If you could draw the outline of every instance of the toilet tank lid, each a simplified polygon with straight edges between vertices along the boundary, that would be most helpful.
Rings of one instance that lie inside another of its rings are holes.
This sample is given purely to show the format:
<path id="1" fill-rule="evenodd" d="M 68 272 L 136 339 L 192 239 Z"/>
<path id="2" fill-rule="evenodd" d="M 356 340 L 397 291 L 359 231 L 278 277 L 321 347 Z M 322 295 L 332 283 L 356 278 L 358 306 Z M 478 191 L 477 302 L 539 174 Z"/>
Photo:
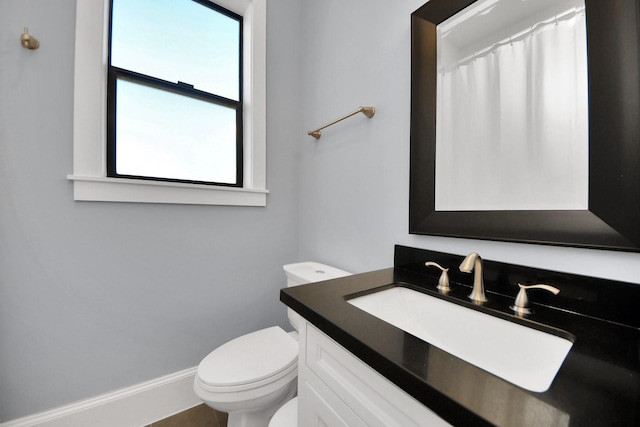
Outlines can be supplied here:
<path id="1" fill-rule="evenodd" d="M 301 283 L 309 283 L 323 281 L 351 275 L 351 273 L 345 271 L 337 268 L 316 262 L 301 262 L 284 265 L 283 268 L 289 278 L 291 278 Z"/>

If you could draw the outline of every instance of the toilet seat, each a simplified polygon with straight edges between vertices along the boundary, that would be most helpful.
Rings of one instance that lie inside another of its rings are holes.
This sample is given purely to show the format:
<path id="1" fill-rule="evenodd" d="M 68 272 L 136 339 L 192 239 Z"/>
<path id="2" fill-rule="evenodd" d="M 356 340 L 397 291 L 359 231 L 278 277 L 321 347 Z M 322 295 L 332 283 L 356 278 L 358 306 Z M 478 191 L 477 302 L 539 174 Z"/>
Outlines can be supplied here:
<path id="1" fill-rule="evenodd" d="M 238 392 L 260 387 L 278 380 L 297 370 L 298 342 L 281 328 L 276 326 L 264 329 L 242 336 L 230 341 L 213 351 L 201 361 L 197 371 L 198 384 L 205 390 L 213 392 Z"/>

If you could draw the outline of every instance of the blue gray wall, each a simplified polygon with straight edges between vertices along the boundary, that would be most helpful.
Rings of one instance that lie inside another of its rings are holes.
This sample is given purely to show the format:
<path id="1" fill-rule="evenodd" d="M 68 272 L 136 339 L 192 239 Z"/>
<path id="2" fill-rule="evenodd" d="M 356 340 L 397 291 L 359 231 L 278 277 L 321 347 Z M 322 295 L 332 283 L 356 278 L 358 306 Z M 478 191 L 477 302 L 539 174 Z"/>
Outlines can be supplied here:
<path id="1" fill-rule="evenodd" d="M 298 139 L 288 123 L 294 121 L 299 108 L 292 100 L 299 84 L 297 43 L 298 7 L 295 1 L 272 1 L 269 6 L 268 116 L 268 207 L 262 208 L 73 202 L 71 182 L 65 178 L 72 170 L 72 119 L 75 13 L 75 0 L 0 0 L 0 422 L 5 421 L 196 366 L 209 351 L 231 338 L 273 324 L 287 325 L 285 308 L 278 302 L 278 289 L 286 284 L 281 265 L 297 260 L 298 171 L 297 154 Z M 40 42 L 40 48 L 32 52 L 20 47 L 19 38 L 25 25 Z"/>
<path id="2" fill-rule="evenodd" d="M 308 136 L 300 139 L 300 258 L 318 259 L 357 272 L 392 266 L 394 243 L 460 254 L 478 251 L 484 258 L 525 265 L 640 283 L 640 254 L 545 246 L 408 235 L 408 222 L 410 83 L 410 14 L 426 0 L 322 0 L 303 0 L 303 27 L 301 121 L 308 130 L 351 111 L 361 105 L 376 106 L 376 115 L 370 120 L 360 115 L 325 130 L 319 142 Z"/>
<path id="3" fill-rule="evenodd" d="M 72 169 L 72 116 L 75 0 L 0 0 L 0 422 L 82 399 L 195 366 L 206 353 L 228 339 L 263 326 L 286 323 L 285 311 L 278 301 L 277 291 L 284 283 L 282 263 L 312 258 L 355 272 L 392 266 L 394 243 L 464 254 L 473 250 L 491 259 L 640 283 L 640 254 L 475 241 L 408 235 L 410 51 L 409 16 L 424 0 L 268 0 L 267 81 L 268 207 L 249 208 L 73 202 L 71 183 L 65 179 Z M 360 105 L 374 105 L 378 111 L 371 121 L 360 115 L 326 130 L 318 142 L 305 132 L 355 109 Z M 20 48 L 18 38 L 24 25 L 41 41 L 41 48 L 33 52 Z"/>

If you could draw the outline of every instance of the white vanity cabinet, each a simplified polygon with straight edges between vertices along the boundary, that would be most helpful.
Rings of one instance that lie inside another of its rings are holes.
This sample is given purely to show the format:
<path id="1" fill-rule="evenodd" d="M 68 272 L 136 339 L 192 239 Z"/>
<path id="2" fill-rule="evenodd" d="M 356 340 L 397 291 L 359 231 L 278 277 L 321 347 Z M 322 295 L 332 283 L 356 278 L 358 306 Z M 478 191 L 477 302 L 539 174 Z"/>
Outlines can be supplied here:
<path id="1" fill-rule="evenodd" d="M 321 426 L 336 427 L 344 426 L 353 427 L 364 426 L 397 427 L 420 426 L 446 426 L 450 425 L 429 409 L 392 383 L 305 320 L 300 326 L 299 380 L 299 425 L 307 427 Z"/>

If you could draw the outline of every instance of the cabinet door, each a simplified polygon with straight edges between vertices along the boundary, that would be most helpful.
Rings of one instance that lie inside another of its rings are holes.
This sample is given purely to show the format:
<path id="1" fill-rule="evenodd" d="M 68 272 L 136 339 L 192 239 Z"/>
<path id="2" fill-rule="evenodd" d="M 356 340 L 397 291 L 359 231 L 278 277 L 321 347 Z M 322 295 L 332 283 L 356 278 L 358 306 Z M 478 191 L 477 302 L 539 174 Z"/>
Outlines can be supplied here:
<path id="1" fill-rule="evenodd" d="M 368 426 L 383 427 L 395 427 L 450 426 L 447 422 L 363 362 L 316 328 L 307 322 L 304 337 L 306 344 L 300 355 L 305 359 L 299 361 L 299 365 L 308 379 L 322 396 L 336 396 L 336 400 L 354 414 Z M 325 398 L 331 407 L 338 408 L 331 399 Z"/>

